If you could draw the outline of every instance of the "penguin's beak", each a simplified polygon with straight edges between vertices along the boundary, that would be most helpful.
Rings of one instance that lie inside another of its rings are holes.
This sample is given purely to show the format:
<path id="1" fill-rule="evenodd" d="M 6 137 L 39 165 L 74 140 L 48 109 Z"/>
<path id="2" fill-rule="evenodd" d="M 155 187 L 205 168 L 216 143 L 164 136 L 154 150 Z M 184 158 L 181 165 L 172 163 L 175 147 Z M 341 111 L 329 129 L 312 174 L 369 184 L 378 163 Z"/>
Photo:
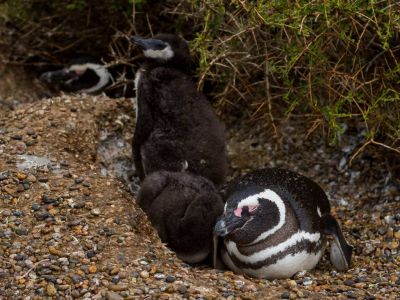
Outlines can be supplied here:
<path id="1" fill-rule="evenodd" d="M 143 38 L 139 36 L 133 36 L 130 38 L 130 42 L 139 46 L 144 50 L 160 50 L 164 49 L 167 45 L 166 43 L 160 40 L 156 39 L 151 39 L 153 38 L 147 39 Z"/>
<path id="2" fill-rule="evenodd" d="M 72 79 L 76 77 L 78 75 L 74 72 L 69 71 L 66 69 L 62 69 L 60 70 L 47 72 L 42 74 L 40 77 L 40 80 L 48 83 L 61 82 L 67 81 Z"/>
<path id="3" fill-rule="evenodd" d="M 214 227 L 214 235 L 224 237 L 232 232 L 236 229 L 240 228 L 245 224 L 246 220 L 244 218 L 233 216 L 235 215 L 225 215 L 221 217 L 220 217 Z"/>

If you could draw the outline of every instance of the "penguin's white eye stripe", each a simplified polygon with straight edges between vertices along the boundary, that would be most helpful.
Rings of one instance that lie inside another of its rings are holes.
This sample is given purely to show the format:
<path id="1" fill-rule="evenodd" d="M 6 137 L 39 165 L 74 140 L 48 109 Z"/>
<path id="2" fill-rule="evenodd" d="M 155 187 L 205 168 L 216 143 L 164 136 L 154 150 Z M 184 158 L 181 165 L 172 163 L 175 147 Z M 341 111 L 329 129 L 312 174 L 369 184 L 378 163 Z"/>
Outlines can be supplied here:
<path id="1" fill-rule="evenodd" d="M 145 57 L 156 59 L 168 60 L 174 56 L 174 53 L 170 45 L 166 45 L 168 46 L 161 50 L 156 50 L 150 49 L 144 50 L 144 53 Z"/>
<path id="2" fill-rule="evenodd" d="M 270 201 L 275 204 L 278 210 L 279 214 L 279 222 L 272 228 L 260 234 L 252 243 L 256 243 L 262 240 L 271 235 L 280 229 L 284 225 L 286 218 L 286 208 L 284 203 L 280 196 L 277 193 L 270 189 L 266 189 L 258 194 L 251 195 L 245 198 L 238 203 L 237 207 L 250 206 L 259 205 L 259 201 L 262 200 L 266 201 Z"/>

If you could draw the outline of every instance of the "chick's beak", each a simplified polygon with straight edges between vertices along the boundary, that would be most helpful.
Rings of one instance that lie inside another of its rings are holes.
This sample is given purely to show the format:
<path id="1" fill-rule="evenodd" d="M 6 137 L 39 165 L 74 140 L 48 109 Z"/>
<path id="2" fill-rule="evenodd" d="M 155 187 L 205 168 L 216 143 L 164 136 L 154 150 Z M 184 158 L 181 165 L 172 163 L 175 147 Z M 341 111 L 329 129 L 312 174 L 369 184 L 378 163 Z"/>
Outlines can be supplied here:
<path id="1" fill-rule="evenodd" d="M 139 46 L 140 47 L 144 50 L 150 50 L 148 49 L 157 50 L 163 49 L 166 45 L 163 41 L 156 39 L 151 39 L 153 38 L 146 39 L 142 37 L 138 36 L 133 36 L 129 39 L 131 43 L 132 43 Z"/>
<path id="2" fill-rule="evenodd" d="M 73 72 L 71 72 L 66 69 L 62 69 L 60 70 L 47 72 L 42 74 L 40 77 L 40 80 L 50 83 L 57 82 L 66 81 L 71 79 L 75 77 L 77 75 Z"/>

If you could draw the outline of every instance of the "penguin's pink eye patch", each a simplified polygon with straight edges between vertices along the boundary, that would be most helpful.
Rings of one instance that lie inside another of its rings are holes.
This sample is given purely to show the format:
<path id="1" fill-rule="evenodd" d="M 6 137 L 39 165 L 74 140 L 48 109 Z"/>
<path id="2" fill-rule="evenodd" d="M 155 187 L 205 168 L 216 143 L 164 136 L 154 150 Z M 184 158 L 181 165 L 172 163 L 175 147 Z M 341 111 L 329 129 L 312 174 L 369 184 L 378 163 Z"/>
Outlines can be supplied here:
<path id="1" fill-rule="evenodd" d="M 75 69 L 74 71 L 76 75 L 80 76 L 84 74 L 86 71 L 86 69 Z"/>
<path id="2" fill-rule="evenodd" d="M 234 215 L 237 217 L 242 217 L 243 210 L 244 211 L 248 210 L 249 215 L 250 214 L 253 214 L 258 207 L 258 205 L 248 205 L 250 206 L 245 206 L 236 208 L 234 211 Z"/>

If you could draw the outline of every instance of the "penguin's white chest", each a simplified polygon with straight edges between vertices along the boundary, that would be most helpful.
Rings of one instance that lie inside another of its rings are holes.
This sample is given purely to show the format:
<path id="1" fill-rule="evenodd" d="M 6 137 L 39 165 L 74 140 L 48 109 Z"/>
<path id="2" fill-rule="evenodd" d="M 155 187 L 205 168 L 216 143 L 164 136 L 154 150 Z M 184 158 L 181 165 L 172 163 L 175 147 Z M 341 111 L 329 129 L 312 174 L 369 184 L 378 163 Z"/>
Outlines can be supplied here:
<path id="1" fill-rule="evenodd" d="M 250 276 L 258 278 L 271 279 L 289 278 L 298 272 L 305 270 L 311 270 L 316 266 L 320 259 L 323 253 L 322 249 L 315 253 L 309 253 L 304 250 L 300 252 L 292 254 L 288 254 L 279 259 L 274 263 L 259 267 L 254 269 L 250 267 L 246 268 L 239 268 L 233 261 L 230 256 L 228 252 L 225 252 L 222 257 L 223 261 L 230 269 L 239 274 L 246 274 Z"/>
<path id="2" fill-rule="evenodd" d="M 231 241 L 225 242 L 226 251 L 223 252 L 222 257 L 223 261 L 229 268 L 235 272 L 248 275 L 259 278 L 272 279 L 285 278 L 289 278 L 299 271 L 310 270 L 316 266 L 322 255 L 324 248 L 319 233 L 310 233 L 302 231 L 298 231 L 287 240 L 279 244 L 248 255 L 242 254 L 235 243 Z M 303 245 L 306 243 L 313 244 L 315 248 L 314 251 L 309 251 L 308 247 Z"/>

